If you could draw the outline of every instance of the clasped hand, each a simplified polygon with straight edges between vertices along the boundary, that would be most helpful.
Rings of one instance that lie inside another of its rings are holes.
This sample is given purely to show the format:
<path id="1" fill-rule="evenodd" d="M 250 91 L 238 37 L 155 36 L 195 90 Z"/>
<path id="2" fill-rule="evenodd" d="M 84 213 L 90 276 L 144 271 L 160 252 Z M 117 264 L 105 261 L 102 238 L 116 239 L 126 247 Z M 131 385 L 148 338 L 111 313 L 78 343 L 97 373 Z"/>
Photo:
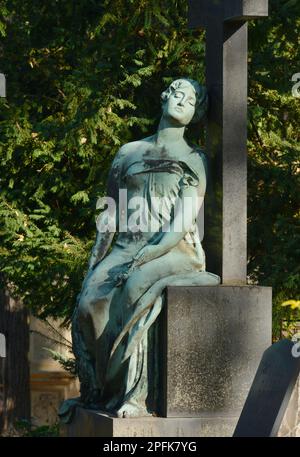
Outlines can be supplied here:
<path id="1" fill-rule="evenodd" d="M 157 245 L 149 245 L 151 246 L 146 246 L 141 249 L 134 257 L 127 271 L 122 273 L 118 276 L 118 280 L 117 285 L 118 286 L 122 285 L 128 279 L 131 274 L 137 267 L 142 265 L 162 255 L 163 253 L 161 246 Z"/>
<path id="2" fill-rule="evenodd" d="M 140 250 L 133 259 L 133 263 L 134 267 L 142 265 L 156 258 L 162 256 L 163 252 L 160 245 L 147 245 Z"/>

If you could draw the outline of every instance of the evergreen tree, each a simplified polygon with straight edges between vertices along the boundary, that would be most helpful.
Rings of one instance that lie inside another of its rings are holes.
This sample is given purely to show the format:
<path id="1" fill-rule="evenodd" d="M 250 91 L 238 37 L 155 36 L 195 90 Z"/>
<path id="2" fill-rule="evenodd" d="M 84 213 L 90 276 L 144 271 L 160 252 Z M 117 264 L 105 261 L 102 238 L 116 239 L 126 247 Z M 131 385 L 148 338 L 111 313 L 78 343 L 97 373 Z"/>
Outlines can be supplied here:
<path id="1" fill-rule="evenodd" d="M 154 133 L 160 116 L 160 93 L 173 78 L 185 76 L 204 82 L 205 33 L 187 30 L 187 2 L 172 0 L 121 0 L 35 1 L 2 0 L 0 4 L 0 70 L 7 75 L 7 99 L 0 102 L 0 157 L 1 163 L 0 186 L 0 269 L 14 286 L 15 292 L 37 315 L 69 318 L 83 279 L 88 257 L 95 237 L 95 205 L 98 197 L 104 194 L 107 173 L 113 158 L 121 144 Z M 250 25 L 249 160 L 249 273 L 253 281 L 273 286 L 276 316 L 274 329 L 277 335 L 280 320 L 292 312 L 279 306 L 283 299 L 296 298 L 299 293 L 299 268 L 295 259 L 299 249 L 299 212 L 297 205 L 299 170 L 299 100 L 291 95 L 291 75 L 299 71 L 299 4 L 293 0 L 271 0 L 270 17 Z"/>

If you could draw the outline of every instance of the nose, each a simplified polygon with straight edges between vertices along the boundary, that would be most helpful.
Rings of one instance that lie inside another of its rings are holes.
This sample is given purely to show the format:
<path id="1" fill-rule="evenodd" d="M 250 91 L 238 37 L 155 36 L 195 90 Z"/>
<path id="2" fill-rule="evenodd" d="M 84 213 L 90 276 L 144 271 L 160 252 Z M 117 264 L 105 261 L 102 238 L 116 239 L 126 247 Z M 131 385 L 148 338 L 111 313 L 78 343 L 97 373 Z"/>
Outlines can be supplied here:
<path id="1" fill-rule="evenodd" d="M 185 96 L 181 96 L 183 97 L 179 100 L 178 104 L 179 106 L 183 106 L 184 104 Z"/>
<path id="2" fill-rule="evenodd" d="M 180 106 L 184 106 L 185 103 L 187 99 L 187 95 L 182 95 L 181 99 L 179 99 L 178 104 Z"/>

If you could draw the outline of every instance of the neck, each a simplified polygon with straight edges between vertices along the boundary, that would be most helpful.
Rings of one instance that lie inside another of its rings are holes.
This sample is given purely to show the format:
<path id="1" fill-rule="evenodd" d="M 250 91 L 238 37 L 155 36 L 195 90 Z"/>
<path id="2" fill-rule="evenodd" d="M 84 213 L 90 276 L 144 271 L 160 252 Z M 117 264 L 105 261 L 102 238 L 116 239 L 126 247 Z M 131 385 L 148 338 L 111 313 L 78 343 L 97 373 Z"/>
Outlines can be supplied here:
<path id="1" fill-rule="evenodd" d="M 184 136 L 185 126 L 180 126 L 174 122 L 174 123 L 164 117 L 162 117 L 160 121 L 156 136 L 156 142 L 159 146 L 159 144 L 171 144 L 181 142 L 183 142 Z"/>

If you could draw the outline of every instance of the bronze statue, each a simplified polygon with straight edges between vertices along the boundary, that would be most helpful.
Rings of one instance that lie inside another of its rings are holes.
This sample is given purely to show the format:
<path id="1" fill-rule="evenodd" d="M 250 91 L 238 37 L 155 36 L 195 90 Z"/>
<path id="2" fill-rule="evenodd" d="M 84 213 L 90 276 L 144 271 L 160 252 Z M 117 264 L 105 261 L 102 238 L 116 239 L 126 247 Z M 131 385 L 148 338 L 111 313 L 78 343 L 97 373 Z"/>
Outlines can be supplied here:
<path id="1" fill-rule="evenodd" d="M 77 404 L 106 411 L 120 417 L 143 416 L 155 413 L 155 396 L 157 392 L 157 365 L 159 354 L 155 332 L 150 331 L 163 306 L 163 289 L 169 285 L 217 285 L 220 281 L 218 276 L 205 271 L 205 255 L 202 248 L 196 221 L 205 194 L 206 184 L 205 155 L 198 147 L 190 145 L 184 137 L 186 126 L 202 117 L 207 109 L 207 94 L 205 88 L 192 80 L 184 78 L 174 81 L 162 94 L 162 114 L 157 133 L 144 139 L 126 144 L 120 148 L 113 163 L 109 178 L 108 195 L 115 204 L 113 210 L 104 211 L 98 220 L 97 236 L 90 260 L 88 271 L 82 286 L 72 320 L 73 349 L 75 354 L 81 387 L 81 398 L 67 401 L 61 406 L 60 415 L 63 420 L 70 418 L 70 407 Z M 150 384 L 155 388 L 150 400 Z M 153 363 L 149 364 L 149 354 L 153 355 Z"/>

